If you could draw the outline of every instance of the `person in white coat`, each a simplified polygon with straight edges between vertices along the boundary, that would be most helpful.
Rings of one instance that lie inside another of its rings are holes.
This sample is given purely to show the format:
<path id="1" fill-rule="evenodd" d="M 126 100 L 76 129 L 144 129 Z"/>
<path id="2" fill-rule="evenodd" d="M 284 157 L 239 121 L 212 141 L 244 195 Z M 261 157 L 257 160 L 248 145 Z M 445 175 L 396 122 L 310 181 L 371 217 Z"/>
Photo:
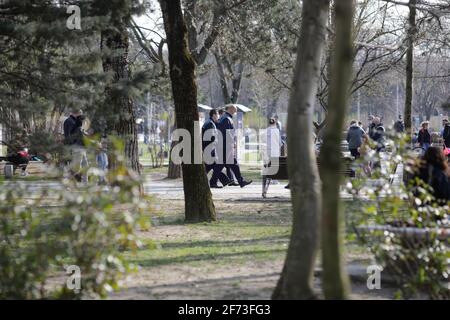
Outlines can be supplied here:
<path id="1" fill-rule="evenodd" d="M 269 125 L 266 131 L 266 150 L 264 162 L 268 165 L 272 158 L 279 158 L 281 155 L 281 144 L 282 146 L 281 134 L 276 118 L 269 118 Z M 272 184 L 278 184 L 278 180 L 272 180 Z"/>

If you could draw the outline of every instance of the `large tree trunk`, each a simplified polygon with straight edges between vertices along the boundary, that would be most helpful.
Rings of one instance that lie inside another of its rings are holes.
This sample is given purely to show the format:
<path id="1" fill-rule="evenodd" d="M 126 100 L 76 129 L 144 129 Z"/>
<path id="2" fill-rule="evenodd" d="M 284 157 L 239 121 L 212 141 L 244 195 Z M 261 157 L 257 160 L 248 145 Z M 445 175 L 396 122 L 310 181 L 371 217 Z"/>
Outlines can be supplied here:
<path id="1" fill-rule="evenodd" d="M 117 135 L 123 142 L 125 155 L 127 160 L 127 165 L 136 172 L 140 173 L 137 132 L 135 114 L 133 106 L 133 101 L 113 86 L 120 82 L 130 78 L 130 73 L 128 63 L 128 56 L 129 42 L 127 30 L 124 23 L 115 29 L 109 29 L 101 31 L 101 48 L 104 52 L 103 59 L 103 68 L 104 72 L 111 72 L 113 75 L 112 85 L 107 88 L 105 106 L 109 106 L 110 110 L 103 110 L 108 113 L 104 115 L 107 120 L 108 127 L 106 129 L 109 134 Z M 114 166 L 114 158 L 111 165 Z"/>
<path id="2" fill-rule="evenodd" d="M 187 41 L 187 31 L 182 12 L 180 0 L 160 0 L 169 52 L 169 57 L 170 75 L 175 106 L 177 128 L 181 129 L 185 129 L 190 133 L 191 141 L 191 162 L 193 163 L 194 159 L 201 159 L 201 152 L 201 147 L 193 145 L 200 142 L 194 138 L 200 132 L 198 123 L 199 118 L 197 100 L 197 87 L 195 81 L 195 63 L 189 51 Z M 204 166 L 203 164 L 188 164 L 182 163 L 182 172 L 184 188 L 185 206 L 185 218 L 186 222 L 211 221 L 216 219 L 215 209 Z"/>
<path id="3" fill-rule="evenodd" d="M 326 30 L 330 0 L 304 0 L 303 5 L 301 32 L 297 50 L 297 59 L 288 110 L 288 142 L 289 148 L 288 163 L 293 209 L 293 227 L 289 246 L 283 271 L 273 295 L 273 299 L 311 299 L 315 298 L 313 287 L 314 268 L 318 249 L 321 206 L 321 195 L 320 182 L 313 143 L 313 124 L 314 105 L 317 92 L 320 73 L 320 64 L 326 41 Z"/>
<path id="4" fill-rule="evenodd" d="M 340 187 L 342 178 L 341 171 L 342 163 L 341 150 L 341 138 L 347 111 L 353 60 L 352 28 L 354 5 L 354 0 L 341 0 L 335 2 L 336 26 L 336 35 L 332 63 L 328 115 L 327 119 L 328 124 L 325 129 L 324 142 L 321 148 L 320 159 L 322 181 L 326 181 L 322 186 L 322 228 L 321 232 L 322 238 L 323 287 L 326 299 L 343 299 L 348 298 L 349 282 L 345 269 L 345 262 L 343 258 L 343 252 L 344 246 L 342 237 L 343 223 L 340 196 Z"/>
<path id="5" fill-rule="evenodd" d="M 406 85 L 404 117 L 405 129 L 409 136 L 411 135 L 412 131 L 412 113 L 413 91 L 413 76 L 414 66 L 413 68 L 414 60 L 414 44 L 415 36 L 417 31 L 416 24 L 416 6 L 417 0 L 410 0 L 409 3 L 409 11 L 410 9 L 409 18 L 408 43 L 408 47 L 406 57 Z"/>
<path id="6" fill-rule="evenodd" d="M 172 142 L 170 147 L 169 158 L 168 174 L 167 178 L 170 179 L 177 179 L 181 178 L 181 165 L 177 164 L 175 164 L 172 160 L 171 156 L 173 148 L 175 147 L 177 143 L 173 141 Z"/>

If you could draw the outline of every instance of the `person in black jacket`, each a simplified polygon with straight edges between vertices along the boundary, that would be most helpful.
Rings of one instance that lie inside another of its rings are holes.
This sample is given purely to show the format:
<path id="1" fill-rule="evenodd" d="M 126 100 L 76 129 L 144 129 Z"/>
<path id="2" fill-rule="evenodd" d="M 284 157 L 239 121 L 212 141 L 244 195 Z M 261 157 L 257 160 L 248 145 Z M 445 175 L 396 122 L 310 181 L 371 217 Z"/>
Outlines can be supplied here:
<path id="1" fill-rule="evenodd" d="M 233 172 L 241 188 L 253 182 L 252 180 L 248 181 L 244 180 L 241 174 L 236 155 L 236 137 L 233 119 L 233 115 L 237 112 L 237 107 L 231 104 L 225 107 L 225 111 L 218 125 L 218 129 L 221 131 L 223 140 L 224 140 L 223 147 L 219 149 L 219 160 L 222 164 L 221 170 L 223 167 L 228 168 Z"/>
<path id="2" fill-rule="evenodd" d="M 421 129 L 419 130 L 418 135 L 417 143 L 426 151 L 430 146 L 432 141 L 430 132 L 429 131 L 429 127 L 428 129 L 429 124 L 427 121 L 423 121 L 421 125 Z"/>
<path id="3" fill-rule="evenodd" d="M 75 145 L 84 146 L 83 141 L 82 129 L 83 119 L 83 114 L 81 110 L 74 110 L 70 115 L 64 122 L 63 126 L 64 134 L 64 144 L 69 145 Z"/>
<path id="4" fill-rule="evenodd" d="M 440 202 L 444 202 L 450 201 L 450 169 L 448 165 L 444 155 L 441 149 L 437 147 L 429 147 L 424 154 L 422 163 L 415 177 L 419 177 L 423 181 L 432 187 L 434 198 Z"/>
<path id="5" fill-rule="evenodd" d="M 205 149 L 212 144 L 217 147 L 217 129 L 216 124 L 218 120 L 218 114 L 217 110 L 212 109 L 209 114 L 209 119 L 205 121 L 204 125 L 202 127 L 202 149 L 204 153 L 204 162 L 206 157 L 212 157 L 211 161 L 205 161 L 205 166 L 207 175 L 213 169 L 213 174 L 211 178 L 209 183 L 211 188 L 223 188 L 217 184 L 219 179 L 223 186 L 227 186 L 231 181 L 227 177 L 221 170 L 224 167 L 217 163 L 217 153 L 216 148 L 213 148 L 210 153 L 205 154 Z M 209 134 L 205 138 L 205 133 Z"/>
<path id="6" fill-rule="evenodd" d="M 450 124 L 448 120 L 446 119 L 444 119 L 443 124 L 444 124 L 444 128 L 442 134 L 442 138 L 443 136 L 444 143 L 447 148 L 450 148 Z"/>
<path id="7" fill-rule="evenodd" d="M 84 147 L 82 125 L 85 118 L 81 109 L 77 109 L 72 111 L 69 117 L 65 120 L 63 125 L 64 133 L 64 144 L 68 146 L 71 155 L 70 168 L 71 173 L 76 180 L 86 182 L 88 178 L 86 174 L 82 174 L 82 169 L 88 166 L 87 156 L 86 151 Z"/>

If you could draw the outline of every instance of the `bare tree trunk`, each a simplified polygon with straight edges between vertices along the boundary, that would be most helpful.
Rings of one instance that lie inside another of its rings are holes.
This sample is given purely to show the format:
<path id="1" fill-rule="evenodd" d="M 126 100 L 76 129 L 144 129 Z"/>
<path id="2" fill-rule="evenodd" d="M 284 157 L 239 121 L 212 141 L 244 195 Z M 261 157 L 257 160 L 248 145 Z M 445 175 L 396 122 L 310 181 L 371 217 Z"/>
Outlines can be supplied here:
<path id="1" fill-rule="evenodd" d="M 120 93 L 112 87 L 109 87 L 106 92 L 107 100 L 106 105 L 111 108 L 105 116 L 108 120 L 108 133 L 116 134 L 123 140 L 124 150 L 127 160 L 128 166 L 136 172 L 140 173 L 140 169 L 135 114 L 133 106 L 133 101 L 127 96 Z M 104 72 L 111 72 L 113 75 L 113 85 L 130 78 L 130 73 L 128 63 L 128 53 L 129 45 L 128 32 L 124 23 L 116 28 L 101 31 L 101 47 L 102 51 L 107 51 L 103 58 L 103 68 Z M 114 166 L 114 160 L 111 165 Z"/>
<path id="2" fill-rule="evenodd" d="M 238 101 L 240 91 L 241 87 L 242 77 L 244 69 L 244 65 L 242 62 L 238 62 L 237 70 L 234 74 L 233 72 L 232 87 L 232 91 L 231 102 L 233 103 L 237 103 Z"/>
<path id="3" fill-rule="evenodd" d="M 216 61 L 217 69 L 219 77 L 221 88 L 224 103 L 227 104 L 232 103 L 230 95 L 228 90 L 228 86 L 226 77 L 223 64 L 221 60 L 221 58 L 217 52 L 214 52 L 214 56 Z"/>
<path id="4" fill-rule="evenodd" d="M 238 62 L 236 67 L 234 67 L 226 56 L 222 56 L 220 49 L 214 52 L 214 56 L 216 61 L 217 69 L 220 82 L 224 104 L 237 103 L 239 96 L 242 81 L 242 77 L 244 70 L 244 65 L 242 62 Z M 231 78 L 231 96 L 228 86 L 227 76 L 225 72 L 225 66 Z"/>
<path id="5" fill-rule="evenodd" d="M 175 106 L 177 128 L 181 129 L 185 129 L 190 133 L 191 141 L 191 159 L 201 158 L 201 154 L 196 158 L 196 152 L 201 152 L 201 148 L 195 147 L 195 135 L 200 132 L 199 128 L 195 128 L 198 124 L 199 117 L 198 113 L 197 94 L 197 87 L 195 81 L 195 63 L 189 51 L 187 41 L 187 29 L 183 17 L 180 0 L 160 0 L 161 9 L 163 14 L 164 24 L 169 52 L 169 57 L 170 75 Z M 215 209 L 204 166 L 203 164 L 188 164 L 182 163 L 182 172 L 184 188 L 185 206 L 185 218 L 186 222 L 190 222 L 211 221 L 216 219 Z"/>
<path id="6" fill-rule="evenodd" d="M 320 151 L 321 174 L 322 181 L 326 181 L 322 186 L 322 228 L 321 232 L 322 238 L 323 287 L 326 299 L 348 299 L 349 287 L 349 280 L 345 270 L 345 262 L 343 258 L 344 245 L 342 235 L 344 221 L 342 215 L 340 196 L 342 158 L 341 157 L 341 137 L 347 112 L 353 61 L 352 26 L 354 7 L 354 0 L 341 0 L 335 2 L 336 24 L 336 33 L 332 63 L 328 116 L 328 124 L 325 129 L 324 142 Z"/>
<path id="7" fill-rule="evenodd" d="M 409 18 L 408 43 L 408 47 L 406 57 L 406 85 L 404 117 L 405 129 L 409 136 L 412 132 L 412 113 L 413 91 L 413 76 L 414 66 L 413 68 L 414 60 L 414 44 L 415 36 L 417 31 L 416 24 L 416 6 L 417 0 L 410 0 L 409 3 L 409 11 L 410 9 Z"/>
<path id="8" fill-rule="evenodd" d="M 176 144 L 176 142 L 172 141 L 170 148 L 169 157 L 169 161 L 168 174 L 167 178 L 170 179 L 177 179 L 181 178 L 181 165 L 177 164 L 174 163 L 171 158 L 172 150 Z"/>
<path id="9" fill-rule="evenodd" d="M 313 142 L 313 124 L 314 106 L 318 87 L 320 72 L 320 64 L 326 41 L 326 30 L 330 0 L 304 0 L 303 5 L 301 33 L 297 49 L 297 59 L 288 110 L 288 142 L 289 148 L 288 163 L 293 209 L 293 227 L 289 246 L 283 270 L 273 296 L 274 299 L 316 299 L 313 289 L 314 268 L 317 254 L 319 238 L 321 203 L 321 194 L 320 181 Z"/>

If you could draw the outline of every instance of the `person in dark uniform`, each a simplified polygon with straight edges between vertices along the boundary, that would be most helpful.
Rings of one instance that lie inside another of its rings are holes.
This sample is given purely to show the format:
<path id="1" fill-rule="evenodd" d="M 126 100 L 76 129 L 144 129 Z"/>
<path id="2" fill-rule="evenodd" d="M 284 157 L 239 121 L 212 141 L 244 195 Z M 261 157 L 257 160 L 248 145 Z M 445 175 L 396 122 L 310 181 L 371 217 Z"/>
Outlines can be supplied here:
<path id="1" fill-rule="evenodd" d="M 222 171 L 223 166 L 217 163 L 217 152 L 215 148 L 212 150 L 210 155 L 204 153 L 204 157 L 207 156 L 211 156 L 213 159 L 213 163 L 209 163 L 210 161 L 205 162 L 206 173 L 208 174 L 213 169 L 213 174 L 211 178 L 209 183 L 211 188 L 223 188 L 217 184 L 219 179 L 223 186 L 227 186 L 231 181 L 227 177 Z M 202 149 L 205 153 L 205 149 L 212 144 L 217 145 L 217 129 L 216 124 L 218 120 L 218 114 L 217 110 L 212 109 L 209 114 L 209 119 L 205 121 L 204 125 L 202 127 Z M 212 130 L 206 138 L 204 134 L 210 130 Z"/>
<path id="2" fill-rule="evenodd" d="M 252 182 L 252 180 L 246 181 L 242 176 L 240 170 L 239 165 L 237 161 L 236 154 L 235 130 L 233 120 L 233 115 L 236 114 L 237 110 L 236 106 L 232 105 L 228 105 L 225 107 L 225 111 L 218 125 L 218 128 L 221 132 L 224 140 L 223 147 L 219 149 L 219 161 L 223 164 L 221 169 L 224 167 L 230 169 L 234 174 L 240 187 L 244 187 Z"/>

